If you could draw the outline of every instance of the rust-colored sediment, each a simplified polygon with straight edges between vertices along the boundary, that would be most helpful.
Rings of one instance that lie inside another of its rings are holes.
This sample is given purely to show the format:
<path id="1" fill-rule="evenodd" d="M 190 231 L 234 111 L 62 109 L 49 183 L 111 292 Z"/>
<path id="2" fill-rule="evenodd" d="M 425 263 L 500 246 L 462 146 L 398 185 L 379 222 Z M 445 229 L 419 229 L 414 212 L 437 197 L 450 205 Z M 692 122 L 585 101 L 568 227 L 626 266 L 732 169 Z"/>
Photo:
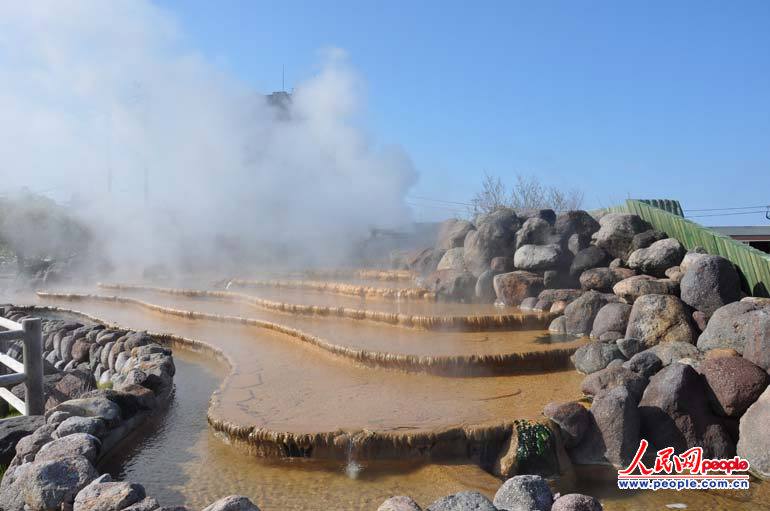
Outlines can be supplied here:
<path id="1" fill-rule="evenodd" d="M 279 323 L 244 317 L 181 309 L 164 306 L 131 297 L 87 294 L 37 292 L 41 299 L 61 299 L 70 301 L 87 300 L 132 304 L 159 313 L 190 319 L 252 326 L 282 333 L 298 341 L 312 345 L 333 354 L 367 366 L 450 376 L 465 376 L 503 374 L 514 374 L 571 367 L 570 357 L 579 346 L 576 341 L 566 348 L 495 354 L 482 354 L 443 356 L 425 356 L 367 350 L 339 344 L 318 336 Z M 196 297 L 216 297 L 219 292 L 126 286 L 127 289 L 137 289 Z"/>
<path id="2" fill-rule="evenodd" d="M 545 403 L 552 400 L 578 398 L 579 375 L 570 370 L 539 374 L 477 378 L 446 378 L 424 374 L 392 371 L 375 371 L 352 364 L 308 344 L 292 345 L 284 340 L 285 334 L 266 329 L 257 337 L 247 325 L 143 313 L 140 307 L 114 305 L 126 302 L 119 300 L 99 301 L 76 295 L 83 305 L 79 308 L 92 317 L 105 318 L 124 327 L 157 332 L 172 328 L 175 334 L 153 334 L 164 340 L 202 349 L 202 343 L 213 345 L 231 365 L 232 371 L 211 398 L 208 419 L 211 427 L 254 454 L 265 455 L 331 457 L 343 458 L 351 453 L 358 457 L 428 457 L 432 459 L 482 457 L 485 452 L 497 452 L 499 439 L 508 432 L 512 419 L 538 417 Z M 49 299 L 57 296 L 41 294 Z"/>
<path id="3" fill-rule="evenodd" d="M 393 270 L 371 269 L 330 269 L 328 270 L 320 269 L 314 270 L 306 270 L 301 273 L 309 278 L 322 279 L 340 279 L 353 278 L 365 280 L 396 281 L 412 281 L 416 278 L 416 274 L 408 270 Z"/>
<path id="4" fill-rule="evenodd" d="M 261 280 L 231 279 L 228 284 L 239 287 L 256 288 L 275 288 L 298 289 L 351 296 L 397 300 L 420 300 L 435 301 L 437 297 L 435 293 L 423 288 L 406 287 L 402 288 L 369 286 L 338 282 L 307 280 Z"/>
<path id="5" fill-rule="evenodd" d="M 100 283 L 99 288 L 115 290 L 142 290 L 184 296 L 213 298 L 245 303 L 269 310 L 292 314 L 325 316 L 355 320 L 373 321 L 401 327 L 438 331 L 461 331 L 474 332 L 500 329 L 505 330 L 545 330 L 555 316 L 549 313 L 481 315 L 457 316 L 440 316 L 412 315 L 370 310 L 277 302 L 245 294 L 226 291 L 216 291 L 168 288 L 150 286 Z"/>

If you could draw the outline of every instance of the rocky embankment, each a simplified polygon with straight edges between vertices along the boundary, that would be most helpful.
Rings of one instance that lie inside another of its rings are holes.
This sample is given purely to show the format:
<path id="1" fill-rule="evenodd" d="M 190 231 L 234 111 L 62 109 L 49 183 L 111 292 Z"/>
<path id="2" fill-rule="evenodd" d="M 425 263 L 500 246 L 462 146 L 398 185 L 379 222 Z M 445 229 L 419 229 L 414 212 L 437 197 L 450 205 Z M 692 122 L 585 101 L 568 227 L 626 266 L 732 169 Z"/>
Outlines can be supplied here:
<path id="1" fill-rule="evenodd" d="M 138 484 L 115 481 L 107 474 L 99 475 L 98 464 L 100 459 L 146 419 L 166 405 L 172 390 L 175 369 L 171 351 L 157 343 L 145 333 L 111 328 L 102 324 L 46 319 L 43 323 L 45 366 L 46 416 L 19 417 L 0 422 L 0 455 L 5 457 L 0 462 L 7 467 L 0 483 L 0 508 L 4 511 L 37 511 L 60 510 L 89 511 L 149 511 L 165 509 Z M 205 511 L 250 511 L 258 509 L 246 497 L 230 496 L 211 504 Z M 10 309 L 4 316 L 16 321 L 35 315 L 34 309 Z M 21 343 L 13 342 L 6 350 L 7 355 L 21 361 Z M 12 392 L 23 399 L 24 386 L 16 386 Z"/>
<path id="2" fill-rule="evenodd" d="M 479 492 L 471 491 L 461 492 L 443 497 L 427 506 L 425 511 L 464 511 L 468 510 L 483 511 L 602 511 L 602 506 L 598 500 L 590 496 L 579 494 L 554 495 L 545 479 L 536 475 L 519 475 L 506 480 L 496 493 L 491 501 Z M 422 509 L 414 500 L 406 496 L 397 496 L 387 499 L 376 511 L 421 511 Z"/>
<path id="3" fill-rule="evenodd" d="M 593 341 L 572 355 L 576 369 L 587 375 L 581 389 L 591 403 L 589 408 L 578 402 L 548 404 L 543 413 L 559 426 L 572 462 L 580 464 L 608 463 L 619 467 L 628 465 L 642 437 L 651 442 L 650 451 L 671 446 L 679 453 L 697 445 L 704 448 L 704 456 L 731 458 L 737 454 L 749 460 L 756 477 L 770 478 L 770 375 L 770 299 L 745 296 L 738 271 L 729 260 L 697 249 L 687 252 L 678 241 L 654 229 L 636 215 L 612 213 L 596 219 L 582 210 L 555 215 L 550 209 L 524 212 L 505 209 L 478 218 L 473 222 L 450 220 L 442 225 L 437 245 L 410 257 L 405 264 L 422 275 L 435 292 L 449 299 L 491 301 L 560 314 L 550 325 L 551 332 L 591 337 Z"/>

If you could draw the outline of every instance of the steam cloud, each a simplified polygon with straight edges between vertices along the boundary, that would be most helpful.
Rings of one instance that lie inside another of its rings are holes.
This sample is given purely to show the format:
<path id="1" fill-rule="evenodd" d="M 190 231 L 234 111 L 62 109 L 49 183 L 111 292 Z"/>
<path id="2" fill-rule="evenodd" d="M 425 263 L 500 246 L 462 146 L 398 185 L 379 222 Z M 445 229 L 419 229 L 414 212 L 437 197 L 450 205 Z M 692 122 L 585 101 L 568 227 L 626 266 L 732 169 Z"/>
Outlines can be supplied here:
<path id="1" fill-rule="evenodd" d="M 351 241 L 364 237 L 371 226 L 395 226 L 409 219 L 403 197 L 417 177 L 411 163 L 402 149 L 373 146 L 361 127 L 362 82 L 339 49 L 325 52 L 318 74 L 298 86 L 286 111 L 267 104 L 263 95 L 217 67 L 205 57 L 186 46 L 183 33 L 171 14 L 144 0 L 73 0 L 44 2 L 3 2 L 0 6 L 0 127 L 0 177 L 5 192 L 26 187 L 69 203 L 74 214 L 87 221 L 113 261 L 126 267 L 139 267 L 155 262 L 217 264 L 232 244 L 247 248 L 251 256 L 280 245 L 305 264 L 327 264 L 350 252 Z M 145 204 L 145 173 L 149 197 Z"/>

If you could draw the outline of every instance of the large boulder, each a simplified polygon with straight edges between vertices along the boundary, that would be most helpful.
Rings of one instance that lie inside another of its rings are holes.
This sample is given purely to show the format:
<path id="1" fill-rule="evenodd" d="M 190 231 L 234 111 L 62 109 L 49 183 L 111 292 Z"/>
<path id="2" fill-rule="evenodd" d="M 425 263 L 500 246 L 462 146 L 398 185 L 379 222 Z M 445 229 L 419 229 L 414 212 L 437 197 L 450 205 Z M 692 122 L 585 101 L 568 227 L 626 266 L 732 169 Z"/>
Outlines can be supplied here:
<path id="1" fill-rule="evenodd" d="M 456 219 L 448 219 L 440 224 L 437 239 L 436 248 L 446 250 L 463 247 L 467 233 L 475 229 L 473 225 L 470 221 Z"/>
<path id="2" fill-rule="evenodd" d="M 561 301 L 570 302 L 585 294 L 585 290 L 577 289 L 545 289 L 538 295 L 538 299 L 553 303 Z"/>
<path id="3" fill-rule="evenodd" d="M 592 236 L 600 227 L 600 223 L 584 210 L 575 210 L 562 213 L 557 216 L 554 226 L 554 231 L 563 245 L 569 243 L 571 252 L 575 253 L 588 246 Z M 574 236 L 574 241 L 569 240 Z"/>
<path id="4" fill-rule="evenodd" d="M 470 273 L 465 271 L 449 270 L 438 270 L 427 277 L 426 283 L 432 291 L 442 298 L 457 301 L 472 301 L 475 294 L 475 289 L 477 277 Z"/>
<path id="5" fill-rule="evenodd" d="M 126 482 L 113 482 L 109 476 L 105 475 L 93 481 L 79 492 L 75 498 L 73 511 L 107 511 L 120 510 L 137 503 L 146 497 L 144 488 L 138 484 Z"/>
<path id="6" fill-rule="evenodd" d="M 619 213 L 611 213 L 603 216 L 599 221 L 600 228 L 593 236 L 594 243 L 613 257 L 626 259 L 633 240 L 634 236 L 649 229 L 649 226 L 638 215 Z"/>
<path id="7" fill-rule="evenodd" d="M 446 251 L 438 264 L 436 269 L 439 271 L 444 270 L 448 270 L 465 271 L 464 255 L 463 257 L 464 249 L 461 247 L 457 248 L 452 248 Z"/>
<path id="8" fill-rule="evenodd" d="M 655 242 L 647 248 L 641 248 L 636 250 L 631 253 L 628 259 L 628 267 L 643 273 L 659 277 L 664 277 L 666 270 L 670 267 L 678 265 L 684 256 L 685 250 L 682 246 L 679 241 L 673 238 L 669 238 Z"/>
<path id="9" fill-rule="evenodd" d="M 599 500 L 591 496 L 575 493 L 559 496 L 554 502 L 551 511 L 602 511 L 603 508 Z"/>
<path id="10" fill-rule="evenodd" d="M 640 438 L 640 419 L 638 407 L 638 396 L 633 395 L 623 386 L 617 386 L 595 397 L 590 411 L 591 419 L 589 427 L 581 442 L 569 452 L 573 461 L 578 464 L 604 464 L 609 463 L 617 467 L 626 467 L 632 459 L 638 446 Z"/>
<path id="11" fill-rule="evenodd" d="M 741 301 L 731 303 L 717 309 L 709 320 L 705 330 L 699 335 L 697 343 L 700 350 L 705 351 L 717 348 L 730 348 L 742 355 L 748 344 L 760 346 L 770 342 L 770 306 L 756 301 Z"/>
<path id="12" fill-rule="evenodd" d="M 231 495 L 216 501 L 203 509 L 203 511 L 259 511 L 259 509 L 248 497 L 237 495 Z"/>
<path id="13" fill-rule="evenodd" d="M 498 275 L 493 278 L 493 285 L 497 298 L 507 305 L 512 306 L 518 305 L 525 298 L 538 296 L 543 289 L 543 278 L 536 274 L 524 271 L 515 271 Z"/>
<path id="14" fill-rule="evenodd" d="M 605 294 L 594 291 L 588 291 L 573 301 L 565 308 L 566 326 L 567 333 L 573 335 L 587 335 L 592 331 L 592 327 L 597 314 L 602 307 L 608 303 L 619 301 L 615 295 Z"/>
<path id="15" fill-rule="evenodd" d="M 105 397 L 101 396 L 95 396 L 95 397 L 75 399 L 61 404 L 47 412 L 47 416 L 57 411 L 66 412 L 73 416 L 90 417 L 95 417 L 104 420 L 109 426 L 113 426 L 119 423 L 121 419 L 121 411 L 119 406 Z"/>
<path id="16" fill-rule="evenodd" d="M 621 338 L 626 329 L 631 309 L 630 305 L 623 303 L 607 303 L 598 311 L 593 324 L 591 333 L 591 337 L 598 339 L 608 332 L 619 332 Z"/>
<path id="17" fill-rule="evenodd" d="M 664 294 L 677 295 L 679 292 L 679 284 L 669 279 L 659 279 L 646 275 L 637 275 L 622 280 L 613 286 L 613 292 L 626 302 L 632 304 L 639 296 L 651 294 Z"/>
<path id="18" fill-rule="evenodd" d="M 608 293 L 612 291 L 614 285 L 623 280 L 636 275 L 635 271 L 625 268 L 615 268 L 603 267 L 589 269 L 585 271 L 580 275 L 579 280 L 581 287 L 585 290 L 594 290 Z"/>
<path id="19" fill-rule="evenodd" d="M 524 209 L 517 209 L 516 213 L 520 219 L 524 221 L 535 218 L 540 219 L 546 221 L 550 225 L 554 225 L 556 218 L 556 214 L 554 210 L 550 209 L 542 209 L 526 208 Z"/>
<path id="20" fill-rule="evenodd" d="M 491 303 L 495 301 L 496 296 L 493 279 L 499 273 L 491 269 L 482 273 L 478 278 L 475 287 L 475 295 L 478 300 L 483 303 Z"/>
<path id="21" fill-rule="evenodd" d="M 61 438 L 55 439 L 48 443 L 42 446 L 35 456 L 35 462 L 77 456 L 81 456 L 87 459 L 92 463 L 95 463 L 102 443 L 95 437 L 86 433 L 75 433 Z"/>
<path id="22" fill-rule="evenodd" d="M 534 245 L 542 245 L 550 243 L 552 239 L 552 226 L 547 221 L 537 217 L 533 217 L 526 220 L 516 235 L 516 248 L 529 244 Z"/>
<path id="23" fill-rule="evenodd" d="M 395 496 L 387 499 L 378 507 L 377 511 L 422 511 L 420 507 L 411 497 L 405 496 Z"/>
<path id="24" fill-rule="evenodd" d="M 19 417 L 7 418 L 4 420 L 0 421 L 0 465 L 7 467 L 15 455 L 17 442 L 24 437 L 30 435 L 46 422 L 42 416 L 21 416 Z"/>
<path id="25" fill-rule="evenodd" d="M 519 475 L 509 479 L 499 488 L 494 497 L 493 502 L 495 509 L 502 511 L 529 511 L 533 510 L 546 511 L 550 511 L 553 503 L 553 495 L 549 486 L 545 479 L 536 475 Z"/>
<path id="26" fill-rule="evenodd" d="M 770 480 L 770 427 L 770 387 L 763 392 L 763 394 L 748 409 L 740 419 L 739 430 L 739 438 L 737 446 L 737 454 L 749 461 L 751 472 L 765 480 Z"/>
<path id="27" fill-rule="evenodd" d="M 437 268 L 438 264 L 447 250 L 441 249 L 428 248 L 410 255 L 407 259 L 408 268 L 419 275 L 425 276 L 434 272 Z"/>
<path id="28" fill-rule="evenodd" d="M 710 317 L 716 310 L 725 305 L 740 300 L 740 281 L 739 276 L 732 263 L 721 256 L 698 254 L 694 261 L 689 263 L 680 284 L 682 300 L 695 309 L 703 312 Z"/>
<path id="29" fill-rule="evenodd" d="M 664 342 L 677 341 L 691 343 L 695 341 L 695 335 L 690 322 L 690 316 L 682 303 L 677 297 L 669 295 L 643 295 L 636 299 L 631 310 L 625 337 L 639 339 L 648 347 Z"/>
<path id="30" fill-rule="evenodd" d="M 705 379 L 709 392 L 708 396 L 713 409 L 717 414 L 732 417 L 740 417 L 759 397 L 768 385 L 768 375 L 764 370 L 742 357 L 719 357 L 704 360 L 699 367 L 699 371 Z"/>
<path id="31" fill-rule="evenodd" d="M 704 458 L 732 458 L 735 454 L 735 445 L 721 419 L 713 414 L 709 405 L 705 385 L 699 374 L 690 366 L 682 363 L 673 363 L 652 377 L 639 404 L 641 420 L 642 437 L 647 439 L 658 449 L 673 447 L 678 454 L 690 448 L 700 446 L 704 448 Z"/>
<path id="32" fill-rule="evenodd" d="M 578 276 L 588 269 L 606 266 L 609 262 L 609 256 L 604 250 L 594 245 L 591 245 L 581 250 L 575 255 L 570 267 L 570 274 Z"/>
<path id="33" fill-rule="evenodd" d="M 622 367 L 635 372 L 646 378 L 649 378 L 660 370 L 663 366 L 662 360 L 651 350 L 645 350 L 645 351 L 637 353 L 630 357 L 628 361 L 624 362 Z"/>
<path id="34" fill-rule="evenodd" d="M 553 402 L 548 404 L 544 407 L 543 414 L 560 427 L 564 441 L 565 447 L 572 447 L 578 444 L 582 439 L 584 434 L 588 428 L 591 420 L 589 412 L 584 406 L 577 402 L 569 402 L 563 403 Z"/>
<path id="35" fill-rule="evenodd" d="M 648 378 L 621 365 L 619 366 L 610 366 L 589 375 L 584 379 L 581 385 L 581 391 L 586 395 L 593 396 L 597 396 L 614 388 L 620 386 L 624 387 L 639 400 L 648 382 Z"/>
<path id="36" fill-rule="evenodd" d="M 635 235 L 632 239 L 630 251 L 632 252 L 636 250 L 646 248 L 658 241 L 669 238 L 667 234 L 661 231 L 651 229 Z"/>
<path id="37" fill-rule="evenodd" d="M 428 506 L 426 511 L 496 511 L 495 507 L 489 499 L 477 491 L 463 491 L 439 499 Z"/>
<path id="38" fill-rule="evenodd" d="M 0 507 L 5 511 L 35 511 L 54 510 L 71 508 L 76 495 L 79 491 L 96 478 L 97 474 L 96 470 L 88 460 L 79 456 L 47 460 L 25 464 L 9 470 L 4 477 L 0 489 Z"/>
<path id="39" fill-rule="evenodd" d="M 507 255 L 514 252 L 516 233 L 521 226 L 520 221 L 514 210 L 502 208 L 491 213 L 479 216 L 476 220 L 477 230 L 468 232 L 464 241 L 464 256 L 466 265 L 469 271 L 478 277 L 484 271 L 489 268 L 490 262 L 493 257 Z"/>
<path id="40" fill-rule="evenodd" d="M 562 253 L 561 248 L 557 245 L 523 245 L 514 253 L 514 266 L 520 270 L 534 271 L 550 269 L 558 266 L 562 258 Z"/>
<path id="41" fill-rule="evenodd" d="M 651 352 L 660 359 L 664 367 L 676 362 L 686 359 L 692 360 L 699 359 L 701 355 L 697 347 L 689 342 L 674 341 L 663 342 L 652 347 L 641 353 Z"/>
<path id="42" fill-rule="evenodd" d="M 577 349 L 571 358 L 572 361 L 578 371 L 584 374 L 590 374 L 605 368 L 614 360 L 619 359 L 625 360 L 615 342 L 606 342 L 594 341 Z"/>

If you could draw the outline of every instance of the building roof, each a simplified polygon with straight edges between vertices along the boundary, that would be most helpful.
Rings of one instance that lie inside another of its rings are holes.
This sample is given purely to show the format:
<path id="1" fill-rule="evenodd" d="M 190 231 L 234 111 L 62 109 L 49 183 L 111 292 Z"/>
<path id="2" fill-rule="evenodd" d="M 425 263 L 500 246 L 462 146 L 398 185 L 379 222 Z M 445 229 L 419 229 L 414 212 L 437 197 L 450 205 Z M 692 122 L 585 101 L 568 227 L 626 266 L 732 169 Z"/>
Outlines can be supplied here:
<path id="1" fill-rule="evenodd" d="M 711 226 L 709 228 L 728 236 L 770 236 L 770 225 L 764 226 Z"/>

